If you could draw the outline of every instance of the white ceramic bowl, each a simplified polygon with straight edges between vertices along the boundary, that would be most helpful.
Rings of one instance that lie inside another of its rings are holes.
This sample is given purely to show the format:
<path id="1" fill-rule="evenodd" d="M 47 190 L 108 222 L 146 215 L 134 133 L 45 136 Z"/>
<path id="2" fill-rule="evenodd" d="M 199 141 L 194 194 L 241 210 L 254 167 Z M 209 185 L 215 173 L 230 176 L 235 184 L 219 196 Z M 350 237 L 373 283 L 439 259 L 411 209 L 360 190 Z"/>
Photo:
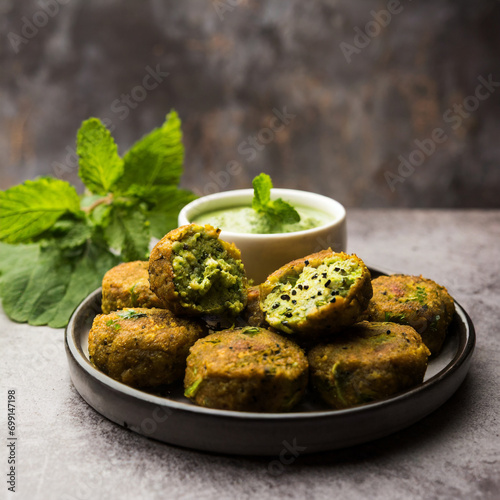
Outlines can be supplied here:
<path id="1" fill-rule="evenodd" d="M 339 202 L 319 194 L 297 190 L 273 188 L 271 192 L 271 199 L 281 198 L 289 203 L 312 208 L 326 213 L 331 216 L 331 221 L 319 227 L 290 233 L 262 234 L 252 234 L 227 231 L 221 226 L 220 238 L 226 241 L 232 242 L 240 249 L 247 276 L 254 280 L 255 285 L 261 283 L 273 272 L 283 265 L 293 260 L 330 247 L 337 252 L 346 251 L 346 210 Z M 239 206 L 251 206 L 253 195 L 253 189 L 243 189 L 217 193 L 202 197 L 188 204 L 180 211 L 178 219 L 179 226 L 191 223 L 197 216 L 210 211 Z"/>

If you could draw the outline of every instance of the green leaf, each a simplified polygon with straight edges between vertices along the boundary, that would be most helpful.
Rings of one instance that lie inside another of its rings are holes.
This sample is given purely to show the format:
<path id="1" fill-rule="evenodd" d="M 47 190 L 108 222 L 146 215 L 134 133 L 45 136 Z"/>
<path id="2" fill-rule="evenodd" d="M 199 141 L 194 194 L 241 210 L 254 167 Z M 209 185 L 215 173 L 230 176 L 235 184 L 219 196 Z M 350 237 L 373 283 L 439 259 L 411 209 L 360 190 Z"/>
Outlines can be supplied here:
<path id="1" fill-rule="evenodd" d="M 46 233 L 42 233 L 41 238 L 56 240 L 58 249 L 66 249 L 79 247 L 85 243 L 88 239 L 92 238 L 93 232 L 91 227 L 87 223 L 85 219 L 80 219 L 78 220 L 61 218 Z"/>
<path id="2" fill-rule="evenodd" d="M 104 195 L 113 191 L 114 186 L 121 177 L 123 173 L 123 161 L 118 154 L 116 144 L 109 131 L 99 119 L 95 118 L 91 118 L 83 122 L 77 134 L 77 152 L 79 159 L 79 175 L 86 186 L 92 193 Z"/>
<path id="3" fill-rule="evenodd" d="M 33 181 L 29 180 L 0 193 L 0 240 L 10 243 L 21 243 L 28 242 L 33 238 L 49 228 L 66 212 L 80 213 L 80 199 L 74 187 L 65 181 L 48 177 L 41 177 Z"/>
<path id="4" fill-rule="evenodd" d="M 171 230 L 178 226 L 178 215 L 181 209 L 188 203 L 197 198 L 192 192 L 174 187 L 164 187 L 161 191 L 157 191 L 154 198 L 154 205 L 147 213 L 147 217 L 150 223 L 151 235 L 157 238 L 161 238 Z"/>
<path id="5" fill-rule="evenodd" d="M 300 215 L 292 205 L 279 198 L 271 202 L 271 190 L 273 186 L 269 175 L 262 173 L 253 179 L 252 184 L 254 188 L 254 196 L 252 202 L 252 208 L 265 218 L 271 227 L 286 224 L 295 223 L 300 221 Z"/>
<path id="6" fill-rule="evenodd" d="M 61 259 L 61 253 L 52 247 L 45 249 L 41 248 L 34 261 L 18 261 L 19 269 L 12 272 L 7 272 L 2 277 L 2 294 L 4 310 L 9 317 L 15 321 L 31 323 L 42 310 L 37 307 L 38 301 L 49 302 L 59 302 L 64 294 L 64 290 L 71 275 L 71 265 L 67 259 Z M 12 252 L 16 253 L 17 247 L 12 246 Z"/>
<path id="7" fill-rule="evenodd" d="M 125 309 L 127 310 L 123 310 L 116 313 L 120 318 L 125 319 L 137 319 L 143 317 L 147 317 L 147 314 L 136 311 L 132 309 Z"/>
<path id="8" fill-rule="evenodd" d="M 41 324 L 47 324 L 52 327 L 56 328 L 66 326 L 73 311 L 85 297 L 100 286 L 105 273 L 120 262 L 119 258 L 111 253 L 106 248 L 93 244 L 89 244 L 82 255 L 74 264 L 71 275 L 60 301 L 47 301 L 41 300 L 37 303 L 38 315 L 30 318 L 30 323 L 34 325 Z"/>
<path id="9" fill-rule="evenodd" d="M 181 122 L 176 112 L 172 111 L 167 115 L 166 120 L 162 127 L 155 129 L 134 144 L 124 157 L 124 172 L 119 184 L 122 193 L 147 194 L 147 188 L 160 185 L 167 186 L 178 185 L 183 169 L 184 148 L 182 142 Z"/>
<path id="10" fill-rule="evenodd" d="M 257 211 L 264 210 L 270 201 L 270 196 L 271 190 L 273 186 L 270 176 L 264 173 L 261 173 L 253 179 L 252 183 L 254 190 L 254 196 L 252 202 L 252 207 Z"/>
<path id="11" fill-rule="evenodd" d="M 105 272 L 118 263 L 119 259 L 106 249 L 90 244 L 77 256 L 69 256 L 54 246 L 42 248 L 39 244 L 25 245 L 10 245 L 0 244 L 0 256 L 2 260 L 0 283 L 0 294 L 4 311 L 13 321 L 28 322 L 33 325 L 48 325 L 54 327 L 62 327 L 66 325 L 74 309 L 89 293 L 100 286 Z"/>
<path id="12" fill-rule="evenodd" d="M 110 218 L 108 226 L 104 228 L 104 236 L 110 248 L 120 253 L 124 261 L 143 260 L 148 259 L 148 253 L 150 237 L 149 223 L 144 212 L 139 205 L 132 206 L 116 205 L 111 208 Z"/>
<path id="13" fill-rule="evenodd" d="M 272 206 L 275 216 L 279 218 L 281 222 L 289 224 L 290 223 L 295 223 L 300 221 L 300 216 L 293 206 L 279 198 L 271 202 Z"/>

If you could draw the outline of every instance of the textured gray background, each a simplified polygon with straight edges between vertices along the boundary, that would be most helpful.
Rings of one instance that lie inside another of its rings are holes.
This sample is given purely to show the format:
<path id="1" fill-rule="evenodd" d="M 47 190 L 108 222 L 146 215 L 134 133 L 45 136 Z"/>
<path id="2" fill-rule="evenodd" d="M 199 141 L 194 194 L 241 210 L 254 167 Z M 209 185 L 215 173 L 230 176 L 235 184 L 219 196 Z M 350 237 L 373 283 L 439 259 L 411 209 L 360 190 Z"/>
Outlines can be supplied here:
<path id="1" fill-rule="evenodd" d="M 2 189 L 39 174 L 58 175 L 73 182 L 78 181 L 71 153 L 79 123 L 91 115 L 109 120 L 122 152 L 149 129 L 160 124 L 170 107 L 180 111 L 187 151 L 184 184 L 200 194 L 233 188 L 249 187 L 252 177 L 263 170 L 271 174 L 277 187 L 298 187 L 332 196 L 348 206 L 475 207 L 499 207 L 497 192 L 500 187 L 500 87 L 463 118 L 453 108 L 474 94 L 480 75 L 500 82 L 500 3 L 493 0 L 401 0 L 399 11 L 348 63 L 339 44 L 354 43 L 355 29 L 364 31 L 376 12 L 387 8 L 388 0 L 257 1 L 251 0 L 176 1 L 172 0 L 0 0 L 0 185 Z M 407 158 L 416 149 L 415 140 L 428 139 L 436 127 L 444 129 L 447 139 L 392 191 L 385 179 L 386 172 L 397 173 L 399 154 Z M 289 123 L 276 133 L 262 132 L 273 120 L 273 108 L 295 115 Z M 150 67 L 168 73 L 155 88 L 145 92 L 139 88 Z M 244 142 L 260 133 L 261 138 L 252 154 Z M 138 97 L 127 106 L 120 102 L 125 94 Z"/>

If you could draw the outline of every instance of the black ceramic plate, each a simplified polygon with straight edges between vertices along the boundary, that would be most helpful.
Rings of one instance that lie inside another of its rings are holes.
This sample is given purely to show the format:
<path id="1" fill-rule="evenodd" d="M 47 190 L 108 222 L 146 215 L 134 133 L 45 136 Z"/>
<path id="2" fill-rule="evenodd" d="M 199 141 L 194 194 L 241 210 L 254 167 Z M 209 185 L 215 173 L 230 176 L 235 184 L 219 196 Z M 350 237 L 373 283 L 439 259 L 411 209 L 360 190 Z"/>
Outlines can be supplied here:
<path id="1" fill-rule="evenodd" d="M 292 446 L 303 454 L 341 448 L 376 439 L 405 428 L 437 409 L 456 391 L 468 371 L 475 343 L 474 327 L 465 310 L 456 302 L 456 312 L 441 353 L 434 359 L 430 360 L 424 381 L 419 386 L 391 398 L 345 410 L 331 410 L 309 395 L 300 406 L 289 413 L 262 413 L 240 412 L 202 408 L 191 403 L 182 395 L 182 383 L 158 395 L 131 388 L 108 377 L 95 368 L 88 360 L 88 333 L 95 315 L 101 313 L 101 290 L 98 289 L 87 297 L 75 311 L 66 329 L 66 348 L 72 382 L 87 403 L 110 420 L 143 435 L 168 443 L 206 451 L 235 454 L 277 456 Z M 371 271 L 374 276 L 382 273 Z"/>

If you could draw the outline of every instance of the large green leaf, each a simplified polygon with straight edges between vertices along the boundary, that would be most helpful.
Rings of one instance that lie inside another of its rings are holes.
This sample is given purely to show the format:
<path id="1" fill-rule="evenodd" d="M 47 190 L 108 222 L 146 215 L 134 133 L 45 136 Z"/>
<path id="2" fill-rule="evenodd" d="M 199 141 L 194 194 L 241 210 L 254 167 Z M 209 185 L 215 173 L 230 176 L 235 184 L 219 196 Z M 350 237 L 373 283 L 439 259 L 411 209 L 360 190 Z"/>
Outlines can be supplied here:
<path id="1" fill-rule="evenodd" d="M 74 187 L 65 181 L 48 177 L 41 177 L 33 181 L 29 180 L 0 193 L 0 240 L 10 243 L 18 243 L 27 242 L 49 228 L 66 212 L 80 213 L 80 199 Z"/>
<path id="2" fill-rule="evenodd" d="M 109 223 L 104 229 L 104 235 L 110 248 L 121 254 L 124 261 L 143 260 L 147 258 L 148 254 L 150 235 L 149 225 L 144 212 L 139 205 L 131 206 L 123 206 L 117 205 L 112 208 L 109 218 Z"/>
<path id="3" fill-rule="evenodd" d="M 196 199 L 196 195 L 189 191 L 173 187 L 165 187 L 161 190 L 157 190 L 154 197 L 155 203 L 153 207 L 146 213 L 149 220 L 151 233 L 155 238 L 161 238 L 171 230 L 178 226 L 178 215 L 180 210 L 188 203 Z"/>
<path id="4" fill-rule="evenodd" d="M 155 129 L 134 144 L 124 157 L 124 170 L 119 185 L 122 192 L 127 193 L 147 195 L 147 188 L 161 185 L 166 186 L 176 186 L 179 182 L 183 169 L 184 148 L 182 142 L 181 123 L 176 112 L 172 111 L 168 114 L 165 122 L 162 127 Z"/>
<path id="5" fill-rule="evenodd" d="M 0 294 L 4 311 L 13 321 L 28 322 L 33 325 L 48 325 L 54 327 L 62 327 L 66 325 L 74 309 L 89 293 L 100 286 L 105 272 L 118 263 L 120 259 L 105 248 L 92 244 L 83 246 L 79 254 L 68 254 L 53 246 L 42 248 L 39 244 L 25 245 L 12 245 L 0 244 L 0 257 L 2 261 L 0 281 Z"/>
<path id="6" fill-rule="evenodd" d="M 79 176 L 90 191 L 96 194 L 104 195 L 113 190 L 116 183 L 123 174 L 123 161 L 118 154 L 117 150 L 117 146 L 109 131 L 99 119 L 95 118 L 91 118 L 83 122 L 77 134 L 77 152 L 79 159 Z"/>

